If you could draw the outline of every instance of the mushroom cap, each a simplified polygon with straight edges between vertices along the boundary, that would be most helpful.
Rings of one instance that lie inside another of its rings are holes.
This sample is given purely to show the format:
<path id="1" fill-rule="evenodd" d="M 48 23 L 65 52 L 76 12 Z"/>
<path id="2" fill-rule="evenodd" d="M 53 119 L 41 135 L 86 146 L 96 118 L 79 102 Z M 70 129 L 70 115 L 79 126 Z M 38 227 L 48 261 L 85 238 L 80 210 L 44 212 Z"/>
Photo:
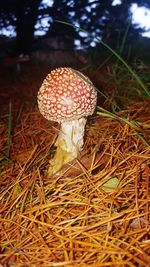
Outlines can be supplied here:
<path id="1" fill-rule="evenodd" d="M 43 82 L 39 90 L 38 95 L 38 106 L 41 113 L 47 120 L 57 121 L 58 123 L 62 122 L 77 119 L 88 116 L 88 115 L 92 115 L 95 109 L 97 100 L 97 92 L 93 84 L 88 77 L 82 74 L 82 73 L 71 68 L 63 67 L 54 70 L 49 73 L 46 78 Z"/>

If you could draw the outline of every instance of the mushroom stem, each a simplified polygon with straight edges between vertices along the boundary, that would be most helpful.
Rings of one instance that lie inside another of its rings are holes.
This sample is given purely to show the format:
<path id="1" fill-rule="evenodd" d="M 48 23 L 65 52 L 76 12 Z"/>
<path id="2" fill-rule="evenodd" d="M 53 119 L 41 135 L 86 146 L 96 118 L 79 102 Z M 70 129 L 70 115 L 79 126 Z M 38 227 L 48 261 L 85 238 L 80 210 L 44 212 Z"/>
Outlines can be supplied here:
<path id="1" fill-rule="evenodd" d="M 81 151 L 83 144 L 84 133 L 86 122 L 86 118 L 80 118 L 80 119 L 62 122 L 60 132 L 55 144 L 57 147 L 56 152 L 53 159 L 49 161 L 50 165 L 48 169 L 48 176 L 50 176 L 56 173 L 61 169 L 63 165 L 71 161 L 77 157 L 79 152 Z"/>

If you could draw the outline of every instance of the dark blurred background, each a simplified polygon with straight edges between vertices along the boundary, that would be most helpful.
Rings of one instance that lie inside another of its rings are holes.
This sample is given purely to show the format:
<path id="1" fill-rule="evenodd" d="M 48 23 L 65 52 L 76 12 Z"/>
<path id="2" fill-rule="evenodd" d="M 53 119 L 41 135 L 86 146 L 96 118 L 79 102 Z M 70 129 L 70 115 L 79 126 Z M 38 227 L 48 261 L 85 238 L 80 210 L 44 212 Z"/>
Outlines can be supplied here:
<path id="1" fill-rule="evenodd" d="M 103 41 L 109 45 L 119 53 L 127 58 L 139 59 L 149 64 L 149 54 L 150 40 L 148 36 L 150 35 L 148 31 L 150 26 L 147 24 L 143 29 L 143 23 L 149 15 L 150 9 L 150 1 L 144 0 L 138 0 L 134 1 L 128 0 L 107 0 L 103 1 L 97 0 L 42 0 L 0 0 L 0 62 L 9 62 L 13 59 L 20 61 L 39 60 L 39 61 L 54 60 L 61 64 L 60 57 L 62 61 L 66 59 L 71 60 L 75 54 L 81 62 L 85 63 L 87 58 L 83 55 L 87 54 L 96 59 L 98 54 L 104 59 L 108 51 L 100 43 L 98 39 Z M 60 23 L 56 20 L 69 23 L 76 27 L 73 27 L 63 23 Z M 143 16 L 140 14 L 139 10 L 143 11 Z M 139 16 L 135 21 L 135 14 Z M 83 31 L 77 27 L 84 29 Z"/>

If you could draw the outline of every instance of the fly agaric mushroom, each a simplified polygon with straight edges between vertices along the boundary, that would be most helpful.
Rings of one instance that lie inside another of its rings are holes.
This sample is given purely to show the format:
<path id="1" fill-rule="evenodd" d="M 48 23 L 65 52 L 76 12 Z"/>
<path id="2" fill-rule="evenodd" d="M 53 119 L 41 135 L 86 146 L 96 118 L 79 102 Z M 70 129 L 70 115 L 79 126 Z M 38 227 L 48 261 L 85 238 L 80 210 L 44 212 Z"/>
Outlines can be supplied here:
<path id="1" fill-rule="evenodd" d="M 54 158 L 50 161 L 50 165 L 48 171 L 48 177 L 56 173 L 61 169 L 63 165 L 69 162 L 77 157 L 83 146 L 84 131 L 86 122 L 86 117 L 93 114 L 96 106 L 97 98 L 97 93 L 95 88 L 93 84 L 88 77 L 84 75 L 80 72 L 71 68 L 66 67 L 62 68 L 63 67 L 55 69 L 49 74 L 47 76 L 38 92 L 38 106 L 41 113 L 47 120 L 55 121 L 61 124 L 61 126 L 59 134 L 55 144 L 57 148 Z"/>

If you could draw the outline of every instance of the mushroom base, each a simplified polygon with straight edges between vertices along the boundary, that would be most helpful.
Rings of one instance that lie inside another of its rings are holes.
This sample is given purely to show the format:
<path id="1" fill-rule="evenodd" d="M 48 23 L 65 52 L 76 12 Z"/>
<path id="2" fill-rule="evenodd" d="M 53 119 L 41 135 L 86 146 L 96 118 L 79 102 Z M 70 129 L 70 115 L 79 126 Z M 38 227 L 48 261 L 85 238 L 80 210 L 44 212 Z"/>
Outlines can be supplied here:
<path id="1" fill-rule="evenodd" d="M 84 140 L 84 133 L 86 121 L 86 118 L 79 118 L 81 119 L 64 122 L 61 125 L 61 127 L 60 132 L 55 144 L 57 147 L 56 152 L 53 159 L 49 161 L 50 165 L 48 169 L 48 176 L 50 176 L 58 172 L 63 166 L 65 164 L 71 161 L 77 157 L 82 148 Z"/>

